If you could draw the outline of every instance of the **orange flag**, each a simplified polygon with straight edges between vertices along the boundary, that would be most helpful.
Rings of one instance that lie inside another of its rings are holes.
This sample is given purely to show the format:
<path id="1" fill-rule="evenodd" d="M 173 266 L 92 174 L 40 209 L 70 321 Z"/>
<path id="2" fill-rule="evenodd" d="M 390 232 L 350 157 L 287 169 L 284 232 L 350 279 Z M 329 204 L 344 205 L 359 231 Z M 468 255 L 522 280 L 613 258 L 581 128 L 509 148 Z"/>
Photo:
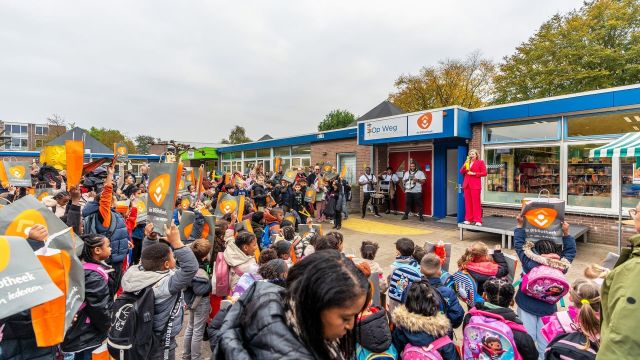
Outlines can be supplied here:
<path id="1" fill-rule="evenodd" d="M 5 168 L 4 167 L 3 161 L 0 161 L 0 184 L 3 188 L 7 188 L 9 187 L 9 183 Z"/>
<path id="2" fill-rule="evenodd" d="M 176 188 L 175 193 L 177 197 L 178 192 L 179 194 L 180 181 L 182 178 L 182 174 L 184 166 L 183 162 L 179 162 L 177 167 L 176 184 Z M 175 198 L 174 201 L 175 203 Z"/>
<path id="3" fill-rule="evenodd" d="M 197 194 L 196 201 L 198 201 L 199 200 L 203 190 L 204 168 L 204 164 L 199 167 L 198 173 L 198 177 L 196 187 Z"/>
<path id="4" fill-rule="evenodd" d="M 66 155 L 67 167 L 67 187 L 74 187 L 79 185 L 83 170 L 84 150 L 84 146 L 83 141 L 67 140 L 65 142 Z"/>

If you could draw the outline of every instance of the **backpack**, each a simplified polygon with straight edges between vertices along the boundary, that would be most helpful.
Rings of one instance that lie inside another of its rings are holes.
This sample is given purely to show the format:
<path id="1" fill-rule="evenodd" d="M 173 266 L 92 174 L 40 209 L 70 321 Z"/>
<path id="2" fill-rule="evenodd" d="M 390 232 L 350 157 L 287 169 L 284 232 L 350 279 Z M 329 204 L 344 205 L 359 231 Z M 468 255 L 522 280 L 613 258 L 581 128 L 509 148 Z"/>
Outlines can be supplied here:
<path id="1" fill-rule="evenodd" d="M 520 289 L 525 294 L 536 299 L 552 304 L 556 303 L 568 293 L 570 287 L 563 272 L 558 269 L 543 265 L 539 265 L 531 270 L 530 272 L 523 275 Z"/>
<path id="2" fill-rule="evenodd" d="M 84 233 L 87 234 L 100 234 L 110 239 L 115 232 L 116 231 L 117 223 L 116 219 L 113 218 L 113 209 L 112 211 L 112 220 L 109 226 L 105 232 L 101 234 L 97 229 L 97 224 L 101 223 L 100 222 L 99 217 L 99 212 L 97 211 L 87 216 L 83 219 Z"/>
<path id="3" fill-rule="evenodd" d="M 395 269 L 390 276 L 390 282 L 388 292 L 389 298 L 398 302 L 402 302 L 404 293 L 410 284 L 421 279 L 421 275 L 418 268 L 415 267 L 408 264 L 394 262 Z"/>
<path id="4" fill-rule="evenodd" d="M 229 267 L 224 258 L 224 252 L 218 252 L 216 257 L 215 264 L 214 275 L 216 283 L 215 291 L 215 295 L 221 297 L 225 297 L 229 295 L 230 288 L 229 275 Z"/>
<path id="5" fill-rule="evenodd" d="M 399 355 L 395 347 L 392 344 L 386 351 L 379 353 L 373 353 L 359 344 L 356 344 L 356 355 L 355 360 L 395 360 L 399 358 Z"/>
<path id="6" fill-rule="evenodd" d="M 407 344 L 402 354 L 402 360 L 444 360 L 438 350 L 447 345 L 452 343 L 451 339 L 447 335 L 438 339 L 433 342 L 428 346 L 415 346 L 410 344 Z"/>
<path id="7" fill-rule="evenodd" d="M 578 327 L 573 321 L 569 312 L 567 311 L 560 311 L 550 316 L 543 317 L 542 320 L 544 325 L 541 329 L 541 333 L 548 343 L 552 341 L 556 337 L 562 334 L 578 331 Z"/>
<path id="8" fill-rule="evenodd" d="M 586 336 L 581 332 L 571 332 L 573 333 L 562 334 L 555 338 L 547 347 L 545 351 L 545 359 L 552 360 L 595 360 L 598 350 L 598 346 L 594 341 L 589 341 L 589 348 L 585 348 L 587 340 Z"/>
<path id="9" fill-rule="evenodd" d="M 109 278 L 107 271 L 101 266 L 95 263 L 83 262 L 83 269 L 93 271 L 99 274 L 104 280 L 107 284 L 108 286 Z M 81 305 L 78 311 L 79 312 L 85 308 L 86 306 L 86 301 L 81 304 Z M 90 318 L 88 316 L 85 322 L 89 323 L 90 322 Z"/>
<path id="10" fill-rule="evenodd" d="M 472 359 L 485 358 L 489 359 L 498 358 L 502 360 L 521 360 L 522 358 L 517 349 L 513 334 L 513 331 L 527 332 L 524 326 L 504 319 L 502 316 L 488 312 L 482 311 L 472 308 L 468 313 L 472 316 L 463 331 L 463 359 Z M 490 348 L 491 344 L 497 344 L 495 349 Z"/>
<path id="11" fill-rule="evenodd" d="M 463 270 L 464 271 L 458 271 L 449 277 L 449 284 L 454 290 L 460 299 L 467 304 L 470 308 L 474 307 L 476 303 L 484 303 L 484 301 L 478 292 L 478 288 L 477 284 L 475 280 L 468 272 Z"/>
<path id="12" fill-rule="evenodd" d="M 271 236 L 270 232 L 272 227 L 278 223 L 272 223 L 265 226 L 263 234 L 261 240 L 260 244 L 260 248 L 263 249 L 269 248 L 271 244 Z"/>

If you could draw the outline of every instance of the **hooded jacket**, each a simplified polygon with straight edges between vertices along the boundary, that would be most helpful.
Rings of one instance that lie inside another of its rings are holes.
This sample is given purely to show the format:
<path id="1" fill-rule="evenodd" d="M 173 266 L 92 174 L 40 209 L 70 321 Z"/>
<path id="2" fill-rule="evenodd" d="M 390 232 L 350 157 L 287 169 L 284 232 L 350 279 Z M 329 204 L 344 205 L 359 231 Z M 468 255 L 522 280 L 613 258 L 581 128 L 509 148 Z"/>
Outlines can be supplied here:
<path id="1" fill-rule="evenodd" d="M 640 354 L 640 339 L 637 335 L 640 323 L 638 320 L 640 293 L 638 282 L 640 275 L 640 235 L 635 235 L 628 239 L 632 247 L 628 259 L 614 268 L 605 279 L 601 292 L 602 300 L 601 340 L 597 358 L 605 360 L 612 359 L 616 360 L 629 358 L 633 354 Z M 621 259 L 624 258 L 629 249 L 623 249 Z"/>
<path id="2" fill-rule="evenodd" d="M 497 269 L 495 273 L 483 271 L 479 269 L 490 268 L 490 266 L 483 266 L 483 262 L 477 263 L 469 263 L 466 269 L 476 282 L 477 284 L 478 292 L 482 294 L 484 282 L 493 277 L 500 278 L 507 276 L 509 274 L 508 265 L 505 259 L 504 254 L 500 251 L 496 251 L 492 256 L 496 264 L 497 262 Z"/>
<path id="3" fill-rule="evenodd" d="M 264 186 L 260 184 L 255 183 L 252 187 L 252 197 L 254 201 L 256 206 L 265 206 L 266 204 L 266 191 Z"/>
<path id="4" fill-rule="evenodd" d="M 434 278 L 428 278 L 429 283 L 432 287 L 436 289 L 446 303 L 444 305 L 444 309 L 446 317 L 450 320 L 452 328 L 458 328 L 462 323 L 465 314 L 464 310 L 460 304 L 456 294 L 452 288 L 444 285 L 439 277 Z"/>
<path id="5" fill-rule="evenodd" d="M 514 341 L 519 354 L 522 356 L 523 360 L 534 360 L 538 359 L 539 354 L 533 339 L 527 332 L 513 331 Z M 481 304 L 479 303 L 475 305 L 477 309 L 502 316 L 504 319 L 521 325 L 523 324 L 516 314 L 512 309 L 508 308 L 499 307 L 492 304 Z M 464 327 L 465 329 L 471 318 L 471 314 L 466 314 L 464 318 Z"/>
<path id="6" fill-rule="evenodd" d="M 527 273 L 537 266 L 544 265 L 560 269 L 565 273 L 568 271 L 570 264 L 576 256 L 576 245 L 575 240 L 571 235 L 563 237 L 563 249 L 559 260 L 551 259 L 534 253 L 532 243 L 527 243 L 525 231 L 523 228 L 516 228 L 514 232 L 514 239 L 516 252 L 521 263 L 523 272 Z M 522 310 L 539 317 L 551 315 L 557 311 L 557 306 L 528 296 L 518 289 L 515 299 L 516 303 Z"/>
<path id="7" fill-rule="evenodd" d="M 235 240 L 232 236 L 226 239 L 226 247 L 224 253 L 224 259 L 230 268 L 229 273 L 230 278 L 229 281 L 230 288 L 233 289 L 241 276 L 245 273 L 257 273 L 258 267 L 254 256 L 247 255 L 235 244 Z"/>
<path id="8" fill-rule="evenodd" d="M 109 225 L 112 221 L 116 221 L 116 226 L 114 231 L 109 238 L 111 251 L 110 264 L 120 264 L 128 253 L 128 248 L 129 236 L 125 222 L 122 216 L 111 209 L 110 200 L 108 209 L 103 201 L 99 203 L 94 200 L 86 204 L 82 211 L 83 219 L 93 214 L 99 213 L 98 219 L 101 220 L 96 222 L 96 229 L 99 234 L 106 235 L 109 231 Z M 111 191 L 107 191 L 110 186 L 105 186 L 102 196 L 107 196 L 111 197 Z M 106 220 L 104 214 L 111 214 L 106 216 Z"/>
<path id="9" fill-rule="evenodd" d="M 429 317 L 409 312 L 405 305 L 399 305 L 393 312 L 392 317 L 396 327 L 392 334 L 393 344 L 399 352 L 403 352 L 407 344 L 418 346 L 427 346 L 436 340 L 444 336 L 447 336 L 451 329 L 450 323 L 446 316 L 440 313 L 435 316 Z M 444 360 L 459 360 L 458 354 L 453 344 L 448 344 L 438 350 Z"/>
<path id="10" fill-rule="evenodd" d="M 211 358 L 213 360 L 247 360 L 251 359 L 270 360 L 310 360 L 314 358 L 294 332 L 290 328 L 285 321 L 284 300 L 284 288 L 264 281 L 258 281 L 253 284 L 228 311 L 220 325 L 218 316 L 213 320 L 219 327 L 210 328 L 211 332 L 213 352 Z"/>
<path id="11" fill-rule="evenodd" d="M 392 344 L 392 338 L 386 311 L 379 307 L 377 312 L 371 314 L 357 323 L 355 332 L 358 338 L 357 340 L 360 345 L 372 353 L 381 353 L 387 351 Z"/>

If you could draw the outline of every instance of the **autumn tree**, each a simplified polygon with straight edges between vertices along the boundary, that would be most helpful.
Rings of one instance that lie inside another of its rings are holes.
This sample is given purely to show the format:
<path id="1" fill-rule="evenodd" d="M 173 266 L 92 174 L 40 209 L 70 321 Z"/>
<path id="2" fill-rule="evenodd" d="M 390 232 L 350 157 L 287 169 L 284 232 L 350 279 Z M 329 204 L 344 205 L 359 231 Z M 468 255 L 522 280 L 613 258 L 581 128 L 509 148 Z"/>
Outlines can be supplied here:
<path id="1" fill-rule="evenodd" d="M 336 109 L 327 114 L 322 122 L 318 126 L 318 131 L 325 131 L 344 128 L 348 126 L 356 120 L 356 118 L 354 114 L 346 110 Z"/>
<path id="2" fill-rule="evenodd" d="M 557 14 L 543 24 L 531 38 L 518 47 L 513 55 L 504 58 L 504 63 L 499 66 L 499 74 L 494 78 L 495 90 L 495 103 L 502 103 L 532 99 L 631 84 L 640 82 L 640 0 L 593 0 L 585 2 L 581 8 L 564 15 Z"/>
<path id="3" fill-rule="evenodd" d="M 231 131 L 228 138 L 220 140 L 222 144 L 240 144 L 249 142 L 253 141 L 246 135 L 246 131 L 244 127 L 236 125 Z"/>
<path id="4" fill-rule="evenodd" d="M 129 152 L 131 152 L 136 149 L 135 143 L 129 138 L 116 129 L 111 129 L 91 127 L 89 130 L 89 134 L 97 140 L 109 148 L 112 148 L 114 143 L 123 143 L 127 148 Z"/>
<path id="5" fill-rule="evenodd" d="M 495 65 L 491 60 L 482 58 L 480 51 L 475 51 L 463 59 L 448 59 L 441 61 L 435 66 L 424 66 L 417 75 L 402 75 L 393 83 L 397 90 L 389 95 L 389 100 L 407 112 L 411 112 L 453 105 L 458 105 L 469 108 L 475 108 L 483 105 L 491 99 L 492 85 L 491 80 L 495 73 Z"/>
<path id="6" fill-rule="evenodd" d="M 47 117 L 48 132 L 46 136 L 42 138 L 45 144 L 62 135 L 68 131 L 75 127 L 75 123 L 68 123 L 62 115 L 54 113 Z"/>
<path id="7" fill-rule="evenodd" d="M 148 154 L 150 146 L 156 143 L 161 141 L 161 139 L 157 139 L 151 136 L 147 135 L 139 135 L 134 138 L 136 144 L 135 148 L 138 154 Z"/>

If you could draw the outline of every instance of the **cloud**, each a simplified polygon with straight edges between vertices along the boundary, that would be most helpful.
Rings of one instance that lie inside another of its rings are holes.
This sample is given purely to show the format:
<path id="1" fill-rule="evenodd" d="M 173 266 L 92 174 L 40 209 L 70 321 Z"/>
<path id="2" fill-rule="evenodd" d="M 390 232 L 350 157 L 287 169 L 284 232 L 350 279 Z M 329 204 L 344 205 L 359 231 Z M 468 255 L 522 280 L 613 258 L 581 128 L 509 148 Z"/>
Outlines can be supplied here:
<path id="1" fill-rule="evenodd" d="M 314 131 L 326 113 L 338 107 L 361 115 L 387 97 L 398 74 L 417 72 L 422 66 L 434 64 L 440 59 L 461 57 L 477 48 L 494 61 L 512 53 L 517 45 L 527 40 L 544 21 L 557 12 L 565 12 L 579 6 L 581 1 L 558 1 L 516 2 L 505 0 L 486 2 L 470 1 L 283 1 L 141 1 L 84 2 L 68 1 L 42 2 L 23 1 L 3 1 L 0 12 L 0 49 L 0 120 L 23 122 L 43 122 L 50 113 L 58 113 L 80 126 L 117 128 L 131 136 L 146 134 L 167 139 L 215 142 L 226 136 L 234 125 L 244 126 L 253 139 L 266 133 L 279 137 Z"/>

